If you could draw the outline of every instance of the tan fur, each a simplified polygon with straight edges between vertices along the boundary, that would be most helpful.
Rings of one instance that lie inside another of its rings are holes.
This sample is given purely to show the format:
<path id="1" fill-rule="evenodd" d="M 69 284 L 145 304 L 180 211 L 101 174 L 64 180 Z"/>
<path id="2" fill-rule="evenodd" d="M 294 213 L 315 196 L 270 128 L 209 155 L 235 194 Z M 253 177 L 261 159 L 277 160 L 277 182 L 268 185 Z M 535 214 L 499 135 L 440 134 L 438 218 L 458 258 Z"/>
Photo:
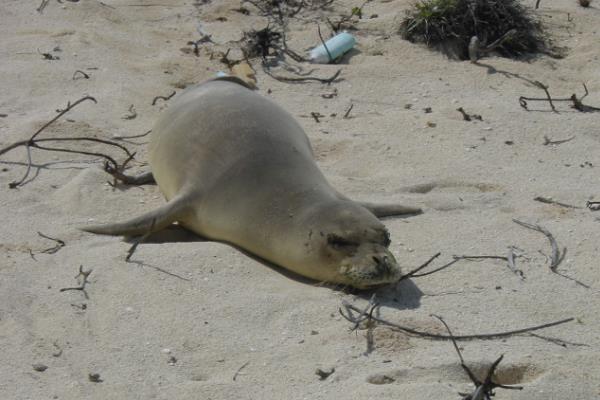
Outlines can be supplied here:
<path id="1" fill-rule="evenodd" d="M 388 248 L 390 235 L 375 215 L 390 215 L 421 212 L 418 208 L 390 205 L 359 204 L 348 199 L 331 187 L 315 163 L 308 138 L 294 118 L 272 101 L 248 89 L 244 83 L 235 78 L 228 77 L 207 82 L 188 89 L 161 115 L 153 130 L 149 155 L 150 165 L 158 186 L 169 202 L 159 209 L 125 223 L 82 228 L 90 232 L 118 235 L 133 235 L 161 229 L 175 221 L 206 238 L 228 242 L 284 268 L 313 279 L 363 288 L 394 282 L 400 278 L 400 268 Z"/>

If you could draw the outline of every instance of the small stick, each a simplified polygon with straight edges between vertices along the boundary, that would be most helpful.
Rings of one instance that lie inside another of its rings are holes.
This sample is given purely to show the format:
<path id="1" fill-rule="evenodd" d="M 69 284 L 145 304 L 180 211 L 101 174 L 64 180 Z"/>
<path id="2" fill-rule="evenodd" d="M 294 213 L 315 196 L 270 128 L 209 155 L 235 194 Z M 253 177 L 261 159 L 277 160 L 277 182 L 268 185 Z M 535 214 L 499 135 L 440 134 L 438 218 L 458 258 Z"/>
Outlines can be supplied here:
<path id="1" fill-rule="evenodd" d="M 79 290 L 83 292 L 86 299 L 89 299 L 88 295 L 85 289 L 85 288 L 88 282 L 89 284 L 88 278 L 91 273 L 92 273 L 92 268 L 88 271 L 84 271 L 82 265 L 80 265 L 79 269 L 79 273 L 75 276 L 75 280 L 81 276 L 83 278 L 79 287 L 72 287 L 64 288 L 60 289 L 60 293 L 68 290 Z"/>
<path id="2" fill-rule="evenodd" d="M 438 253 L 433 256 L 424 264 L 404 275 L 398 280 L 401 281 L 410 278 L 415 278 L 422 277 L 436 273 L 449 267 L 456 263 L 462 259 L 461 257 L 455 256 L 452 261 L 442 266 L 431 271 L 425 272 L 426 273 L 417 274 L 417 272 L 421 270 L 431 263 L 435 259 L 442 253 Z"/>
<path id="3" fill-rule="evenodd" d="M 149 237 L 154 231 L 155 224 L 156 222 L 156 218 L 154 218 L 151 223 L 149 230 L 143 235 L 135 239 L 134 243 L 132 245 L 129 249 L 127 253 L 127 255 L 125 259 L 126 262 L 130 262 L 130 258 L 134 253 L 137 247 Z"/>
<path id="4" fill-rule="evenodd" d="M 349 119 L 350 117 L 349 118 L 350 113 L 352 110 L 354 106 L 354 105 L 352 102 L 349 107 L 345 113 L 343 117 L 345 119 Z"/>
<path id="5" fill-rule="evenodd" d="M 233 381 L 236 381 L 237 378 L 240 373 L 250 362 L 251 361 L 248 361 L 242 365 L 236 372 L 233 377 Z"/>
<path id="6" fill-rule="evenodd" d="M 77 79 L 77 74 L 81 74 L 85 80 L 90 78 L 90 75 L 80 70 L 76 70 L 73 75 L 72 79 L 75 80 Z"/>
<path id="7" fill-rule="evenodd" d="M 12 189 L 16 188 L 24 183 L 30 173 L 32 165 L 31 150 L 30 145 L 26 146 L 27 158 L 27 168 L 25 173 L 21 179 L 17 181 L 13 181 L 9 183 L 9 188 Z"/>
<path id="8" fill-rule="evenodd" d="M 324 47 L 327 53 L 329 61 L 329 63 L 333 63 L 335 61 L 332 56 L 325 42 L 321 33 L 320 26 L 321 25 L 317 24 L 318 30 L 318 34 L 322 44 Z"/>
<path id="9" fill-rule="evenodd" d="M 553 111 L 556 112 L 556 110 L 554 104 L 552 103 L 552 99 L 550 94 L 548 90 L 548 86 L 538 81 L 534 81 L 534 84 L 540 88 L 543 89 L 547 96 L 547 99 Z"/>
<path id="10" fill-rule="evenodd" d="M 457 108 L 457 110 L 462 114 L 463 120 L 467 121 L 471 121 L 471 119 L 470 115 L 468 115 L 462 107 Z"/>
<path id="11" fill-rule="evenodd" d="M 50 237 L 38 231 L 37 234 L 41 237 L 50 240 L 55 241 L 57 244 L 55 246 L 41 251 L 41 253 L 52 254 L 56 253 L 57 252 L 63 247 L 67 244 L 62 240 Z"/>
<path id="12" fill-rule="evenodd" d="M 349 331 L 354 331 L 359 328 L 361 323 L 372 316 L 372 311 L 379 305 L 375 301 L 376 297 L 376 293 L 373 293 L 367 305 L 364 310 L 360 311 L 358 316 L 353 317 L 351 313 L 351 306 L 347 301 L 342 301 L 342 304 L 355 324 Z M 338 310 L 341 315 L 345 317 L 340 308 Z"/>
<path id="13" fill-rule="evenodd" d="M 176 93 L 176 91 L 172 91 L 174 92 L 167 96 L 157 96 L 153 99 L 152 104 L 153 106 L 156 105 L 157 100 L 161 99 L 165 101 L 167 101 L 171 99 Z"/>
<path id="14" fill-rule="evenodd" d="M 306 77 L 300 77 L 296 78 L 292 77 L 285 77 L 274 75 L 263 62 L 263 69 L 265 73 L 274 79 L 279 81 L 293 83 L 297 83 L 309 81 L 316 81 L 321 83 L 325 83 L 329 85 L 338 78 L 342 71 L 340 68 L 332 77 L 328 78 Z"/>
<path id="15" fill-rule="evenodd" d="M 63 110 L 55 117 L 43 126 L 37 131 L 35 132 L 29 140 L 32 141 L 45 129 L 50 125 L 60 118 L 60 117 L 68 112 L 79 104 L 87 100 L 94 101 L 92 102 L 97 103 L 96 99 L 90 96 L 86 96 L 76 101 L 72 104 L 69 103 L 67 107 Z"/>
<path id="16" fill-rule="evenodd" d="M 563 250 L 562 253 L 560 252 L 556 241 L 552 234 L 546 229 L 538 225 L 531 224 L 527 223 L 514 219 L 513 218 L 513 222 L 514 222 L 526 228 L 534 230 L 539 232 L 545 235 L 548 239 L 552 248 L 552 252 L 550 268 L 552 272 L 556 272 L 557 267 L 561 263 L 564 258 L 566 254 L 566 246 Z"/>
<path id="17" fill-rule="evenodd" d="M 319 118 L 324 116 L 317 112 L 311 112 L 311 116 L 312 116 L 316 123 L 320 123 L 320 122 Z"/>
<path id="18" fill-rule="evenodd" d="M 478 119 L 476 120 L 482 121 L 482 116 L 477 114 L 473 114 L 471 115 L 467 113 L 466 112 L 463 108 L 464 107 L 460 107 L 455 110 L 459 111 L 462 114 L 463 118 L 463 120 L 467 121 L 471 121 L 474 119 Z"/>
<path id="19" fill-rule="evenodd" d="M 41 14 L 43 13 L 43 11 L 48 4 L 50 0 L 42 0 L 41 4 L 40 5 L 36 10 L 37 11 Z"/>
<path id="20" fill-rule="evenodd" d="M 533 199 L 533 200 L 547 204 L 551 204 L 567 208 L 578 209 L 582 208 L 581 207 L 559 202 L 547 197 L 538 196 Z"/>
<path id="21" fill-rule="evenodd" d="M 565 143 L 575 138 L 575 136 L 573 136 L 569 138 L 561 140 L 558 140 L 554 141 L 550 139 L 545 135 L 544 138 L 544 145 L 556 145 L 560 144 Z"/>
<path id="22" fill-rule="evenodd" d="M 409 279 L 409 278 L 418 276 L 420 276 L 415 273 L 425 268 L 435 259 L 441 255 L 441 252 L 438 252 L 423 264 L 415 269 L 404 275 L 400 278 L 400 281 L 405 279 Z"/>
<path id="23" fill-rule="evenodd" d="M 544 340 L 549 341 L 547 342 L 553 343 L 565 348 L 569 346 L 584 347 L 591 347 L 590 345 L 583 343 L 579 343 L 566 341 L 561 339 L 549 337 L 533 333 L 529 333 L 529 337 L 530 336 Z"/>
<path id="24" fill-rule="evenodd" d="M 129 139 L 145 137 L 146 136 L 152 132 L 152 130 L 148 130 L 148 131 L 142 134 L 126 136 L 112 136 L 113 139 L 118 140 Z"/>
<path id="25" fill-rule="evenodd" d="M 470 256 L 465 255 L 461 256 L 455 256 L 453 257 L 458 260 L 465 259 L 467 260 L 472 259 L 470 260 L 477 259 L 498 259 L 502 260 L 507 261 L 507 257 L 503 256 L 486 255 Z"/>

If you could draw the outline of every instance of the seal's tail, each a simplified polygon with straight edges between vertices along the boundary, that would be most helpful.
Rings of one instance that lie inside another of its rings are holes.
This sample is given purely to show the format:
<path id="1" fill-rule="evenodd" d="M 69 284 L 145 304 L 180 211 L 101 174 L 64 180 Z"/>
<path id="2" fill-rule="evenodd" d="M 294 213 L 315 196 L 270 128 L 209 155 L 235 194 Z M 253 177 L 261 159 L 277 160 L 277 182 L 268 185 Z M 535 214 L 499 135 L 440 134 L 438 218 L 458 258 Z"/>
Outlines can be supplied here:
<path id="1" fill-rule="evenodd" d="M 85 226 L 78 228 L 84 231 L 92 233 L 108 235 L 137 236 L 160 231 L 179 219 L 187 210 L 185 198 L 177 198 L 171 200 L 166 204 L 154 210 L 140 216 L 124 222 L 109 224 Z"/>

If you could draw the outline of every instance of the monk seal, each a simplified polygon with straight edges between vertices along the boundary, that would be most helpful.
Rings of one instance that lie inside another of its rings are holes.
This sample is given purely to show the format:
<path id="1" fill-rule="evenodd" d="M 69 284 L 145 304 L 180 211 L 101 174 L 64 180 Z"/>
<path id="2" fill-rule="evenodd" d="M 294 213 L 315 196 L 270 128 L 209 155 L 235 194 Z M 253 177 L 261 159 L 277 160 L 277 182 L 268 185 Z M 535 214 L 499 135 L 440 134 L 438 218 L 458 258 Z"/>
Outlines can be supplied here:
<path id="1" fill-rule="evenodd" d="M 243 81 L 233 77 L 222 77 L 205 82 L 185 90 L 160 116 L 153 130 L 149 147 L 149 163 L 156 182 L 168 202 L 155 210 L 123 223 L 82 227 L 86 231 L 101 234 L 134 236 L 160 230 L 175 222 L 208 239 L 229 243 L 279 266 L 311 279 L 363 289 L 396 282 L 401 277 L 401 268 L 389 250 L 390 234 L 377 217 L 392 215 L 421 213 L 419 208 L 392 204 L 384 205 L 354 202 L 337 192 L 328 182 L 316 164 L 308 137 L 293 117 L 271 100 L 249 89 Z"/>

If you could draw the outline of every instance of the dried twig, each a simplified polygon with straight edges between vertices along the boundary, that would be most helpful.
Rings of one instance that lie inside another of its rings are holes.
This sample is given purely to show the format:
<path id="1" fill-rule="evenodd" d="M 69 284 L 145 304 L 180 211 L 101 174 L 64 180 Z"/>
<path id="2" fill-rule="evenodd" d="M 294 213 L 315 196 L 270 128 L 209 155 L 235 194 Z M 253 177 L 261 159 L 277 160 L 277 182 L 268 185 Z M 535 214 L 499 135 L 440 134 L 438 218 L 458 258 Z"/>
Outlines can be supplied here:
<path id="1" fill-rule="evenodd" d="M 354 105 L 352 102 L 349 107 L 346 111 L 343 117 L 345 119 L 349 119 L 350 117 L 350 113 L 352 110 L 354 106 Z"/>
<path id="2" fill-rule="evenodd" d="M 483 340 L 488 340 L 508 337 L 539 330 L 559 325 L 573 321 L 575 318 L 567 318 L 561 320 L 535 326 L 507 331 L 491 333 L 481 334 L 461 335 L 453 336 L 455 340 L 472 340 L 476 339 Z M 372 311 L 368 318 L 373 321 L 409 334 L 427 339 L 436 340 L 449 340 L 452 338 L 449 335 L 437 334 L 414 329 L 394 323 L 373 315 Z M 345 315 L 340 307 L 339 312 L 345 319 L 354 324 L 357 322 L 352 315 Z M 347 310 L 351 310 L 359 313 L 363 313 L 363 311 L 353 305 L 347 304 L 345 306 Z"/>
<path id="3" fill-rule="evenodd" d="M 544 142 L 543 145 L 556 145 L 560 144 L 565 143 L 575 138 L 575 136 L 573 136 L 569 138 L 561 140 L 553 140 L 549 139 L 545 134 L 544 138 Z"/>
<path id="4" fill-rule="evenodd" d="M 36 148 L 44 150 L 96 156 L 104 158 L 109 166 L 111 171 L 121 171 L 125 164 L 120 165 L 111 157 L 105 154 L 93 152 L 41 146 L 39 143 L 51 141 L 57 142 L 64 141 L 85 141 L 105 144 L 117 147 L 126 153 L 129 160 L 134 156 L 127 148 L 120 144 L 107 140 L 95 138 L 76 137 L 60 138 L 45 138 L 37 139 L 37 136 L 45 129 L 69 111 L 85 100 L 96 102 L 94 98 L 90 96 L 86 96 L 71 104 L 70 101 L 65 109 L 59 111 L 58 115 L 45 124 L 32 135 L 29 139 L 16 142 L 0 150 L 0 156 L 20 146 L 25 146 L 27 151 L 28 163 L 26 174 L 20 180 L 9 183 L 9 188 L 16 188 L 23 185 L 28 177 L 32 164 L 30 152 L 30 148 Z"/>
<path id="5" fill-rule="evenodd" d="M 590 286 L 576 279 L 562 273 L 557 270 L 558 265 L 565 259 L 567 252 L 566 246 L 561 252 L 558 248 L 557 242 L 549 231 L 542 227 L 538 225 L 530 224 L 513 219 L 514 222 L 520 225 L 525 227 L 539 232 L 544 234 L 550 242 L 552 250 L 551 260 L 550 267 L 551 271 L 560 276 L 570 280 L 583 287 L 589 289 Z"/>
<path id="6" fill-rule="evenodd" d="M 148 130 L 148 131 L 142 134 L 126 136 L 112 136 L 113 139 L 118 140 L 130 139 L 137 138 L 145 137 L 146 136 L 152 132 L 152 130 Z"/>
<path id="7" fill-rule="evenodd" d="M 73 75 L 72 79 L 75 80 L 78 78 L 78 74 L 83 75 L 81 76 L 85 79 L 89 79 L 90 77 L 90 75 L 80 70 L 76 70 Z"/>
<path id="8" fill-rule="evenodd" d="M 536 338 L 541 339 L 560 346 L 565 348 L 569 346 L 580 347 L 591 347 L 590 345 L 583 343 L 581 343 L 566 341 L 562 339 L 545 336 L 533 333 L 529 333 L 528 335 Z"/>
<path id="9" fill-rule="evenodd" d="M 513 223 L 514 222 L 526 228 L 534 230 L 539 232 L 545 235 L 548 239 L 550 243 L 552 250 L 550 269 L 555 273 L 558 266 L 563 260 L 566 254 L 566 246 L 561 252 L 555 239 L 551 233 L 546 229 L 538 225 L 528 223 L 513 219 Z"/>
<path id="10" fill-rule="evenodd" d="M 319 37 L 322 44 L 328 56 L 329 63 L 331 63 L 335 62 L 325 42 L 321 33 L 320 26 L 321 25 L 317 24 L 318 32 Z"/>
<path id="11" fill-rule="evenodd" d="M 155 224 L 156 222 L 156 218 L 154 218 L 151 222 L 149 229 L 146 233 L 139 237 L 135 239 L 132 245 L 129 249 L 126 257 L 124 261 L 129 262 L 131 257 L 134 253 L 138 246 L 146 240 L 154 231 Z"/>
<path id="12" fill-rule="evenodd" d="M 176 91 L 173 91 L 170 95 L 166 96 L 157 96 L 153 99 L 152 104 L 153 106 L 157 104 L 155 103 L 160 99 L 166 102 L 167 101 L 171 99 L 176 93 Z"/>
<path id="13" fill-rule="evenodd" d="M 324 115 L 323 115 L 318 112 L 311 112 L 310 114 L 313 119 L 314 119 L 316 123 L 320 123 L 320 118 L 324 117 Z"/>
<path id="14" fill-rule="evenodd" d="M 547 204 L 551 204 L 567 208 L 578 209 L 583 208 L 581 207 L 572 205 L 556 201 L 551 198 L 540 196 L 536 196 L 533 200 Z"/>
<path id="15" fill-rule="evenodd" d="M 415 269 L 402 276 L 399 281 L 400 281 L 414 277 L 425 276 L 422 274 L 419 275 L 416 273 L 425 268 L 434 260 L 441 255 L 441 252 L 438 252 L 423 264 Z"/>
<path id="16" fill-rule="evenodd" d="M 35 10 L 41 14 L 45 8 L 48 4 L 50 0 L 42 0 L 40 6 Z"/>
<path id="17" fill-rule="evenodd" d="M 482 116 L 477 114 L 469 114 L 462 108 L 464 107 L 460 107 L 456 110 L 462 114 L 463 120 L 467 121 L 471 121 L 474 119 L 478 119 L 476 120 L 482 121 Z"/>
<path id="18" fill-rule="evenodd" d="M 57 252 L 63 247 L 67 244 L 62 240 L 50 237 L 38 231 L 37 234 L 41 237 L 50 240 L 55 241 L 57 244 L 53 247 L 42 250 L 41 253 L 49 254 L 53 254 Z"/>
<path id="19" fill-rule="evenodd" d="M 483 400 L 485 399 L 490 400 L 494 395 L 493 390 L 498 387 L 509 389 L 521 390 L 524 388 L 520 386 L 511 386 L 494 383 L 492 377 L 497 367 L 503 358 L 503 354 L 492 363 L 483 381 L 479 380 L 465 363 L 459 348 L 453 335 L 447 323 L 440 317 L 436 315 L 431 315 L 441 321 L 447 330 L 456 351 L 459 357 L 462 367 L 476 387 L 473 393 L 464 395 L 463 400 Z"/>
<path id="20" fill-rule="evenodd" d="M 88 282 L 89 284 L 88 278 L 91 273 L 92 273 L 92 268 L 88 271 L 84 271 L 82 265 L 80 265 L 78 274 L 75 276 L 75 280 L 82 276 L 82 278 L 80 286 L 76 287 L 72 287 L 64 288 L 60 289 L 60 292 L 62 292 L 70 290 L 79 290 L 83 292 L 86 299 L 89 299 L 88 295 L 85 289 L 85 288 Z"/>
<path id="21" fill-rule="evenodd" d="M 324 83 L 329 85 L 337 79 L 341 73 L 342 70 L 340 68 L 332 77 L 328 78 L 306 77 L 286 77 L 274 75 L 267 66 L 263 62 L 263 69 L 265 73 L 274 79 L 284 82 L 293 83 L 300 83 L 310 81 L 316 81 L 322 83 Z"/>
<path id="22" fill-rule="evenodd" d="M 234 375 L 232 379 L 234 380 L 232 381 L 236 381 L 237 378 L 240 373 L 250 362 L 251 361 L 248 361 L 245 363 L 239 368 L 238 369 Z"/>
<path id="23" fill-rule="evenodd" d="M 581 112 L 596 112 L 600 111 L 600 108 L 586 105 L 581 102 L 589 93 L 587 88 L 585 84 L 583 84 L 585 93 L 580 99 L 573 93 L 570 97 L 562 98 L 552 98 L 548 90 L 548 86 L 538 81 L 534 81 L 534 84 L 538 87 L 544 90 L 546 94 L 546 98 L 532 98 L 521 96 L 519 98 L 519 102 L 521 107 L 529 111 L 527 101 L 548 101 L 551 107 L 552 111 L 557 112 L 553 102 L 570 102 L 572 103 L 571 107 Z"/>
<path id="24" fill-rule="evenodd" d="M 371 297 L 366 307 L 362 310 L 358 310 L 359 314 L 355 317 L 352 313 L 353 308 L 347 301 L 342 301 L 342 305 L 345 309 L 354 324 L 350 331 L 355 331 L 359 329 L 361 323 L 365 321 L 370 319 L 374 310 L 379 305 L 375 302 L 376 296 L 375 292 Z M 339 311 L 346 319 L 350 320 L 342 312 L 340 308 Z"/>

